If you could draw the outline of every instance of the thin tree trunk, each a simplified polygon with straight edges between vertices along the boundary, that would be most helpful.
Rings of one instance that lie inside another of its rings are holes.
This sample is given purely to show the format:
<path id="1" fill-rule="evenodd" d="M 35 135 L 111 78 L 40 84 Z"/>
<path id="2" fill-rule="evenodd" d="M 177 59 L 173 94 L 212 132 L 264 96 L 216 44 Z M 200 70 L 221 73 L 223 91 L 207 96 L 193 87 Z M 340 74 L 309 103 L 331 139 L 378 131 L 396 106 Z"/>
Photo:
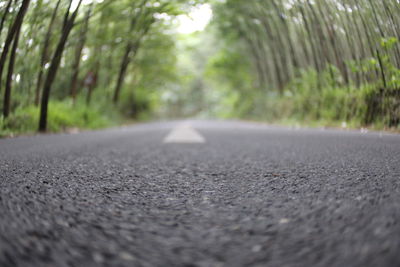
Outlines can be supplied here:
<path id="1" fill-rule="evenodd" d="M 316 38 L 319 43 L 319 48 L 320 56 L 322 59 L 322 68 L 325 68 L 328 62 L 328 64 L 332 64 L 332 62 L 328 48 L 326 37 L 322 28 L 321 24 L 326 23 L 324 19 L 324 18 L 319 19 L 313 6 L 313 5 L 310 0 L 307 0 L 307 6 L 309 9 L 311 14 L 311 18 L 312 24 L 316 33 Z"/>
<path id="2" fill-rule="evenodd" d="M 248 26 L 242 21 L 236 20 L 235 22 L 237 30 L 238 30 L 239 38 L 242 38 L 247 44 L 250 48 L 249 50 L 250 54 L 253 59 L 253 64 L 255 68 L 257 75 L 257 82 L 256 87 L 261 89 L 270 81 L 273 79 L 268 77 L 270 73 L 269 69 L 266 65 L 267 61 L 265 60 L 266 56 L 264 47 L 260 47 L 257 41 L 256 41 L 250 36 Z"/>
<path id="3" fill-rule="evenodd" d="M 114 93 L 113 101 L 114 103 L 118 103 L 121 88 L 125 78 L 126 72 L 131 61 L 135 56 L 140 46 L 141 39 L 142 39 L 150 29 L 151 26 L 154 21 L 153 19 L 152 22 L 148 23 L 147 25 L 143 25 L 143 29 L 144 28 L 142 32 L 135 42 L 129 41 L 125 49 L 125 52 L 123 58 L 121 62 L 120 69 L 118 76 L 117 82 Z"/>
<path id="4" fill-rule="evenodd" d="M 94 68 L 93 74 L 94 72 L 95 81 L 93 85 L 89 86 L 86 98 L 86 104 L 90 106 L 93 91 L 98 86 L 101 66 L 101 62 L 102 58 L 100 56 L 96 56 L 94 60 L 94 64 L 93 70 Z M 99 24 L 100 24 L 97 31 L 96 35 L 96 43 L 98 43 L 97 41 L 100 40 L 102 35 L 107 31 L 105 25 L 106 27 L 106 23 L 104 23 L 105 16 L 103 12 L 100 17 Z M 101 55 L 102 51 L 103 50 L 102 45 L 96 45 L 94 54 L 97 55 Z"/>
<path id="5" fill-rule="evenodd" d="M 128 42 L 128 44 L 126 46 L 124 55 L 122 59 L 119 72 L 116 86 L 113 98 L 113 102 L 116 103 L 118 102 L 119 98 L 120 90 L 122 86 L 123 80 L 124 82 L 126 72 L 129 65 L 130 60 L 130 56 L 133 48 L 133 44 L 130 42 Z"/>
<path id="6" fill-rule="evenodd" d="M 154 18 L 152 18 L 148 23 L 144 23 L 144 25 L 141 25 L 141 32 L 137 33 L 138 36 L 135 41 L 128 40 L 123 57 L 121 63 L 116 85 L 114 92 L 113 101 L 116 105 L 118 102 L 121 88 L 125 78 L 126 72 L 131 61 L 134 56 L 139 48 L 141 40 L 146 33 L 150 30 L 151 26 L 154 22 Z M 148 13 L 143 13 L 145 4 L 146 4 L 147 0 L 143 0 L 139 5 L 139 13 L 133 17 L 130 24 L 129 33 L 133 32 L 138 23 L 140 19 L 145 20 L 147 15 L 152 15 Z M 160 8 L 166 5 L 168 4 L 162 4 Z"/>
<path id="7" fill-rule="evenodd" d="M 291 62 L 293 66 L 294 70 L 294 73 L 292 74 L 296 75 L 296 71 L 299 67 L 299 65 L 297 57 L 293 43 L 292 36 L 291 32 L 290 31 L 289 26 L 286 20 L 280 13 L 283 12 L 281 8 L 278 5 L 275 0 L 273 0 L 272 3 L 274 7 L 275 11 L 280 19 L 280 21 L 282 24 L 284 28 L 284 34 L 286 35 L 287 43 L 288 41 L 289 50 L 291 57 Z"/>
<path id="8" fill-rule="evenodd" d="M 86 99 L 86 105 L 89 106 L 91 101 L 92 89 L 92 88 L 90 85 L 88 88 L 88 91 Z"/>
<path id="9" fill-rule="evenodd" d="M 5 8 L 4 13 L 1 20 L 0 25 L 0 37 L 4 26 L 5 21 L 9 12 L 11 5 L 13 1 L 14 0 L 9 0 L 6 7 Z"/>
<path id="10" fill-rule="evenodd" d="M 30 0 L 23 0 L 23 1 L 16 17 L 14 21 L 11 26 L 10 30 L 9 30 L 5 41 L 3 50 L 0 59 L 0 80 L 1 80 L 4 69 L 4 67 L 10 47 L 15 35 L 18 30 L 19 27 L 21 27 L 24 17 L 29 6 Z M 0 85 L 0 90 L 1 88 L 1 83 Z"/>
<path id="11" fill-rule="evenodd" d="M 358 0 L 354 0 L 356 4 L 358 10 L 357 12 L 359 16 L 362 23 L 367 40 L 369 49 L 370 49 L 370 56 L 374 56 L 375 54 L 375 48 L 376 46 L 372 40 L 371 34 L 369 33 L 373 32 L 368 26 L 368 24 L 365 19 L 363 15 L 361 13 L 362 8 L 360 5 Z"/>
<path id="12" fill-rule="evenodd" d="M 371 8 L 374 20 L 375 20 L 376 26 L 377 27 L 381 37 L 383 38 L 386 37 L 384 32 L 380 24 L 377 14 L 377 7 L 372 3 L 376 0 L 368 0 L 369 3 Z"/>
<path id="13" fill-rule="evenodd" d="M 324 26 L 325 26 L 329 42 L 332 48 L 334 54 L 335 62 L 336 60 L 336 65 L 341 73 L 344 80 L 345 84 L 349 84 L 349 75 L 343 58 L 345 55 L 340 52 L 340 45 L 337 41 L 338 39 L 336 35 L 336 32 L 334 28 L 334 22 L 330 14 L 332 14 L 332 10 L 330 9 L 328 4 L 325 4 L 325 9 L 327 10 L 327 14 L 324 14 L 324 11 L 319 3 L 317 6 L 319 12 L 322 16 L 322 17 L 327 19 L 322 19 Z"/>
<path id="14" fill-rule="evenodd" d="M 80 34 L 80 38 L 81 38 L 76 49 L 75 53 L 75 57 L 73 67 L 73 72 L 71 80 L 71 96 L 73 100 L 73 102 L 75 102 L 77 93 L 78 77 L 79 73 L 82 54 L 83 49 L 85 44 L 89 25 L 89 21 L 91 14 L 92 7 L 93 3 L 90 8 L 88 10 L 85 17 L 84 26 L 83 24 L 82 30 Z"/>
<path id="15" fill-rule="evenodd" d="M 373 32 L 368 26 L 368 24 L 365 19 L 363 15 L 364 14 L 361 14 L 362 7 L 360 5 L 358 0 L 354 0 L 358 10 L 357 12 L 361 21 L 368 45 L 368 47 L 370 51 L 370 55 L 371 57 L 375 57 L 376 45 L 373 41 L 372 39 L 371 32 Z M 375 72 L 375 79 L 378 78 L 379 80 L 379 72 L 377 69 Z"/>
<path id="16" fill-rule="evenodd" d="M 65 19 L 63 26 L 62 33 L 60 38 L 55 52 L 52 59 L 43 88 L 43 94 L 41 103 L 39 123 L 39 131 L 44 133 L 47 129 L 47 121 L 48 105 L 50 94 L 51 88 L 56 76 L 61 60 L 64 49 L 69 35 L 74 25 L 75 19 L 78 13 L 79 8 L 83 0 L 80 0 L 77 7 L 71 16 L 69 16 L 69 7 L 66 12 Z M 71 7 L 72 0 L 70 0 L 70 5 Z"/>
<path id="17" fill-rule="evenodd" d="M 278 53 L 279 55 L 278 48 L 275 43 L 276 43 L 276 39 L 272 32 L 271 26 L 270 25 L 266 19 L 261 20 L 263 28 L 267 38 L 271 41 L 269 47 L 271 51 L 274 68 L 275 72 L 275 76 L 277 81 L 278 88 L 280 93 L 282 93 L 284 85 L 284 79 L 282 75 L 283 75 L 281 69 L 281 65 L 279 62 Z M 260 46 L 261 46 L 261 39 L 256 37 L 256 39 Z"/>
<path id="18" fill-rule="evenodd" d="M 316 69 L 319 74 L 321 70 L 320 62 L 318 59 L 317 50 L 315 46 L 314 41 L 312 37 L 311 28 L 307 19 L 303 6 L 299 6 L 299 8 L 304 24 L 309 40 L 313 57 L 314 64 Z"/>
<path id="19" fill-rule="evenodd" d="M 266 76 L 268 72 L 264 69 L 264 64 L 262 64 L 262 58 L 261 52 L 258 46 L 247 34 L 243 33 L 243 31 L 239 31 L 242 32 L 241 35 L 250 47 L 250 51 L 251 55 L 253 58 L 254 63 L 258 78 L 258 83 L 256 87 L 261 88 L 267 84 L 267 80 Z"/>
<path id="20" fill-rule="evenodd" d="M 383 64 L 381 56 L 379 50 L 376 50 L 378 60 L 379 64 L 380 72 L 381 72 L 381 76 L 384 88 L 385 90 L 387 87 L 387 82 L 385 73 Z"/>
<path id="21" fill-rule="evenodd" d="M 52 31 L 55 19 L 61 2 L 61 0 L 58 0 L 58 1 L 54 10 L 51 17 L 48 27 L 43 45 L 42 54 L 41 53 L 41 58 L 37 80 L 35 94 L 35 105 L 38 106 L 40 101 L 40 93 L 42 85 L 42 81 L 44 72 L 44 68 L 49 59 L 50 39 L 51 39 Z"/>
<path id="22" fill-rule="evenodd" d="M 11 104 L 11 98 L 12 84 L 14 68 L 17 50 L 20 36 L 21 26 L 20 24 L 19 26 L 16 33 L 11 51 L 7 76 L 6 82 L 4 99 L 3 108 L 3 115 L 5 119 L 9 116 Z"/>
<path id="23" fill-rule="evenodd" d="M 400 34 L 399 25 L 396 25 L 396 21 L 395 21 L 393 13 L 388 5 L 388 3 L 384 1 L 382 1 L 382 3 L 384 7 L 386 15 L 390 18 L 389 19 L 393 36 L 397 36 L 397 38 L 400 38 Z M 397 43 L 394 48 L 395 50 L 394 56 L 396 61 L 397 67 L 400 68 L 400 51 L 399 46 Z"/>

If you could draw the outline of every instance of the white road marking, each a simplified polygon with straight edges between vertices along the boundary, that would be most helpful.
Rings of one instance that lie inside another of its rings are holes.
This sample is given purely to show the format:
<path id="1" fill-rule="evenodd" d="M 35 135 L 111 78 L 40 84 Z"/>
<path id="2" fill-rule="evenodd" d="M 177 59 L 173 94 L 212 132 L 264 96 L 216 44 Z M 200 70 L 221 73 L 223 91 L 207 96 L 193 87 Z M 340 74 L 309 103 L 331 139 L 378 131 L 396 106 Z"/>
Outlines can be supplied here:
<path id="1" fill-rule="evenodd" d="M 281 224 L 285 224 L 289 222 L 289 219 L 285 218 L 283 218 L 278 222 Z"/>
<path id="2" fill-rule="evenodd" d="M 205 143 L 205 138 L 188 124 L 182 124 L 180 125 L 179 125 L 175 128 L 165 137 L 163 142 L 166 143 Z"/>

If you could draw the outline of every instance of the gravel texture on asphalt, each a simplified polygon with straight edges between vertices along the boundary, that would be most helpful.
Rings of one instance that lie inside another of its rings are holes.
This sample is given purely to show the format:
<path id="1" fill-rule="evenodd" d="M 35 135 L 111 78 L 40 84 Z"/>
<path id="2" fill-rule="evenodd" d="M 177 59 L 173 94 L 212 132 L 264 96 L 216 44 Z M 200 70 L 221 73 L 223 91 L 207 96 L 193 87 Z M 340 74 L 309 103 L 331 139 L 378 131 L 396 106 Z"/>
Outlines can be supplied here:
<path id="1" fill-rule="evenodd" d="M 238 122 L 192 121 L 191 125 L 207 140 L 202 144 L 164 144 L 163 139 L 179 122 L 152 123 L 114 129 L 76 134 L 44 135 L 0 140 L 0 266 L 239 266 L 394 266 L 400 266 L 400 136 L 396 135 L 350 131 L 307 129 L 293 129 Z"/>

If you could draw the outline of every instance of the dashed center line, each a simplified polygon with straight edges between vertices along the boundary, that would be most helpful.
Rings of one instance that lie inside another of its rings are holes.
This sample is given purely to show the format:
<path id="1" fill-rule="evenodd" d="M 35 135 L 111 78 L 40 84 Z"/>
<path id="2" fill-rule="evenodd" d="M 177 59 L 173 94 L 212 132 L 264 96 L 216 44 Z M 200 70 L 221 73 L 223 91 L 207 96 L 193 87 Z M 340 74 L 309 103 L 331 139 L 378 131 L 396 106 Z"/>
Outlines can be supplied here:
<path id="1" fill-rule="evenodd" d="M 164 138 L 163 143 L 205 143 L 206 141 L 204 137 L 197 131 L 194 129 L 188 124 L 181 124 L 176 127 Z"/>

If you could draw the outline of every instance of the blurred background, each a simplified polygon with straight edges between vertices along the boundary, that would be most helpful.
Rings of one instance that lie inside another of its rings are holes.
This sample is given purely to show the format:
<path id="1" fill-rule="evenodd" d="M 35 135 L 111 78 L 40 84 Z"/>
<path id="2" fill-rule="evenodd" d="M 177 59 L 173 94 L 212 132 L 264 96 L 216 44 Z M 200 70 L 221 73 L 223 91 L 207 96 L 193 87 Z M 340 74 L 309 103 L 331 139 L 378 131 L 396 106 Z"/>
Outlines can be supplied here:
<path id="1" fill-rule="evenodd" d="M 400 2 L 396 0 L 202 0 L 0 0 L 0 40 L 1 44 L 0 69 L 0 137 L 39 131 L 70 131 L 76 129 L 94 129 L 138 121 L 190 118 L 242 119 L 293 125 L 326 126 L 347 128 L 400 129 Z"/>

